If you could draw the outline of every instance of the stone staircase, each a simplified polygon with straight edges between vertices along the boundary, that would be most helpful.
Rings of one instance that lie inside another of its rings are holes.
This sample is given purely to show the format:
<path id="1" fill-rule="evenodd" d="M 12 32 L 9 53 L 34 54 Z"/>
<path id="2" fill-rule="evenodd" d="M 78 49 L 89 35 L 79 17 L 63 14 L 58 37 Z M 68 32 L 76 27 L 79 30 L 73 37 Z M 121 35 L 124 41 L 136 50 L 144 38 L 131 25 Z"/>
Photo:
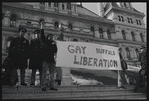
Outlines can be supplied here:
<path id="1" fill-rule="evenodd" d="M 132 92 L 133 86 L 127 86 L 127 89 L 119 89 L 115 86 L 103 85 L 105 86 L 93 85 L 72 85 L 68 86 L 59 86 L 55 87 L 58 88 L 58 91 L 54 91 L 48 90 L 44 92 L 43 90 L 42 92 L 40 86 L 32 87 L 27 86 L 27 87 L 22 86 L 18 87 L 18 89 L 15 87 L 2 86 L 2 99 L 54 99 L 58 100 L 71 99 L 106 99 L 120 99 L 125 100 L 129 99 L 138 100 L 136 99 L 146 100 L 147 98 L 145 93 L 136 93 Z"/>

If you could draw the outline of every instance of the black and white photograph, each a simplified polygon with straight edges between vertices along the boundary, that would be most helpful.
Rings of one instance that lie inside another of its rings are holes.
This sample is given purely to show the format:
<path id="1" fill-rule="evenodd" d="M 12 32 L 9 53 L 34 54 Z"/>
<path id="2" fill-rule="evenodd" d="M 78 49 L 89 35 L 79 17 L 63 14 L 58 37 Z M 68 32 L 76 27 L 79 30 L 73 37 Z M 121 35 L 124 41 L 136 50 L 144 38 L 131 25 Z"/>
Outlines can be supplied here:
<path id="1" fill-rule="evenodd" d="M 26 99 L 39 100 L 37 99 L 46 100 L 119 100 L 147 100 L 147 65 L 146 61 L 147 41 L 147 2 L 103 2 L 97 1 L 99 2 L 2 2 L 2 74 L 1 78 L 2 90 L 2 100 L 21 100 Z"/>

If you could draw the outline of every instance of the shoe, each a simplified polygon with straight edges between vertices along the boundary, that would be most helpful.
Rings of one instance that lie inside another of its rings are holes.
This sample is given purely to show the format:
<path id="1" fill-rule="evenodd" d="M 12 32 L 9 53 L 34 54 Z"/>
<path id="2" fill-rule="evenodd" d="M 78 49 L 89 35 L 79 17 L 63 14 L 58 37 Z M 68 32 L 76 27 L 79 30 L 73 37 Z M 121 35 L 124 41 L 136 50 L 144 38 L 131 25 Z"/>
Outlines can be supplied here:
<path id="1" fill-rule="evenodd" d="M 121 89 L 128 89 L 126 87 L 122 86 L 117 88 Z"/>
<path id="2" fill-rule="evenodd" d="M 42 91 L 46 91 L 48 89 L 46 87 L 42 87 Z"/>
<path id="3" fill-rule="evenodd" d="M 136 86 L 133 90 L 133 92 L 138 92 L 138 88 Z"/>
<path id="4" fill-rule="evenodd" d="M 25 83 L 21 83 L 21 85 L 26 86 L 28 85 L 24 82 Z"/>
<path id="5" fill-rule="evenodd" d="M 59 89 L 54 88 L 50 88 L 50 90 L 54 90 L 57 91 Z"/>

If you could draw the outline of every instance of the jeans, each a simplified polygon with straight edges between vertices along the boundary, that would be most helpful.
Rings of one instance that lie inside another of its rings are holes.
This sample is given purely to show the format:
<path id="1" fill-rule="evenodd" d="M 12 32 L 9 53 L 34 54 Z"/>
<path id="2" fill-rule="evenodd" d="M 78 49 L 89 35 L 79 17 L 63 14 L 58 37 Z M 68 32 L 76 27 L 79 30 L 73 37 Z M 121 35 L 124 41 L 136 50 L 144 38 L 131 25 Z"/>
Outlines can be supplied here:
<path id="1" fill-rule="evenodd" d="M 43 61 L 42 75 L 41 86 L 41 87 L 45 87 L 49 82 L 49 79 L 47 77 L 47 71 L 51 72 L 50 73 L 50 88 L 53 88 L 54 86 L 54 80 L 55 68 L 55 64 L 51 63 L 47 63 L 46 61 Z"/>

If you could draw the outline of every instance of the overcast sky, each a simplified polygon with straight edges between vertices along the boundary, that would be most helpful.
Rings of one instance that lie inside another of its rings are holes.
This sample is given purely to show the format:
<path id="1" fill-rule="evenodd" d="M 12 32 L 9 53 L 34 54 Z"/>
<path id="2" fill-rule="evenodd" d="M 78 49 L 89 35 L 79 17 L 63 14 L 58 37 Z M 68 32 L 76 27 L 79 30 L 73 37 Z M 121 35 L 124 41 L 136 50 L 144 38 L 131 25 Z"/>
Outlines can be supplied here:
<path id="1" fill-rule="evenodd" d="M 144 21 L 146 27 L 146 23 L 147 19 L 146 21 L 147 16 L 146 18 L 147 14 L 146 9 L 146 2 L 132 2 L 132 6 L 137 10 L 145 14 Z M 96 3 L 92 2 L 90 3 L 86 2 L 81 4 L 83 4 L 83 7 L 87 8 L 97 14 L 98 14 L 97 3 L 96 1 Z"/>

